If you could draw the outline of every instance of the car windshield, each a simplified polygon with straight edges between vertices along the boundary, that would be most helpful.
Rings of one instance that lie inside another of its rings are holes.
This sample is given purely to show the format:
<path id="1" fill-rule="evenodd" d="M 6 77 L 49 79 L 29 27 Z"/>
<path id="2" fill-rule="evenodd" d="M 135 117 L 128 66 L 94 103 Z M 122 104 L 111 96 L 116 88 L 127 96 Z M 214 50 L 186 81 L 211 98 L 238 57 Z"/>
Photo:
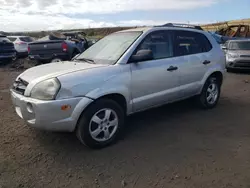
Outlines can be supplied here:
<path id="1" fill-rule="evenodd" d="M 126 51 L 135 41 L 142 33 L 143 32 L 135 32 L 130 31 L 132 32 L 123 32 L 112 34 L 108 36 L 105 37 L 97 42 L 92 46 L 81 54 L 81 55 L 76 58 L 76 60 L 84 60 L 84 59 L 88 60 L 92 60 L 93 63 L 108 64 L 115 64 Z"/>
<path id="2" fill-rule="evenodd" d="M 231 42 L 229 45 L 229 49 L 232 50 L 250 50 L 250 41 L 234 41 L 236 42 Z"/>
<path id="3" fill-rule="evenodd" d="M 33 42 L 33 39 L 30 37 L 20 37 L 20 40 L 24 42 Z"/>

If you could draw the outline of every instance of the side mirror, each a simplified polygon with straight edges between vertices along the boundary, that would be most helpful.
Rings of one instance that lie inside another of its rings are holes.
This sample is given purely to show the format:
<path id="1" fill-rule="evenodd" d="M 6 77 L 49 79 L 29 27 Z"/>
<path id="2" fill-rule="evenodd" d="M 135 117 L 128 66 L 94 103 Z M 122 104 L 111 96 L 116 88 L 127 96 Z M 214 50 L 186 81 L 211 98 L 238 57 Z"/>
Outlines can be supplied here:
<path id="1" fill-rule="evenodd" d="M 222 50 L 227 50 L 227 47 L 225 45 L 221 45 Z"/>
<path id="2" fill-rule="evenodd" d="M 129 61 L 130 63 L 135 62 L 145 61 L 149 60 L 153 60 L 153 54 L 152 50 L 140 50 L 134 55 L 132 55 Z"/>

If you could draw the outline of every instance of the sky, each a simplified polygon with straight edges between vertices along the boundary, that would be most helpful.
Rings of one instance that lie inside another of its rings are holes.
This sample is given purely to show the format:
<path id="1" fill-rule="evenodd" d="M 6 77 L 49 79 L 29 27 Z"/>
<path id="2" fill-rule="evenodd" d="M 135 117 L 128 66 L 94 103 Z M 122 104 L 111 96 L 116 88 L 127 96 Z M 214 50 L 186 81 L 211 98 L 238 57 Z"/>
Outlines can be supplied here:
<path id="1" fill-rule="evenodd" d="M 250 11 L 250 0 L 164 0 L 0 0 L 0 31 L 10 32 L 19 31 L 36 31 L 62 29 L 74 29 L 100 27 L 129 26 L 156 25 L 172 22 L 177 23 L 181 23 L 204 24 L 237 19 L 250 18 L 249 9 Z"/>

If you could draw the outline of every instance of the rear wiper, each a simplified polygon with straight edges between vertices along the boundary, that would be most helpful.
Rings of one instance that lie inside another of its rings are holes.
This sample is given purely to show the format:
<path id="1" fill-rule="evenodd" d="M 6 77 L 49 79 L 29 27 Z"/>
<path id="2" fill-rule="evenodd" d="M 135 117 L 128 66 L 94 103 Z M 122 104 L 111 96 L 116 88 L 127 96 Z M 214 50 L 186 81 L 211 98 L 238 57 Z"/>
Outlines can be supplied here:
<path id="1" fill-rule="evenodd" d="M 84 61 L 90 63 L 95 64 L 95 61 L 91 59 L 85 58 L 77 58 L 73 60 Z"/>

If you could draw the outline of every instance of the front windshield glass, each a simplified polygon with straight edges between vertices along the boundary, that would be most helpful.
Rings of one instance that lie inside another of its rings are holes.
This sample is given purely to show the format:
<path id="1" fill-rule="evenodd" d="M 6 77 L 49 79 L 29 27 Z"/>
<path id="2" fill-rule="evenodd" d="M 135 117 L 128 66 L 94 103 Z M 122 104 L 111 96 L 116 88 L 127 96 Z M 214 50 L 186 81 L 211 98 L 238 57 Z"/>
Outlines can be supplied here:
<path id="1" fill-rule="evenodd" d="M 119 59 L 126 51 L 135 41 L 142 33 L 143 32 L 135 32 L 130 31 L 132 32 L 125 32 L 115 33 L 105 37 L 96 43 L 85 51 L 79 56 L 75 59 L 77 60 L 86 59 L 91 60 L 95 63 L 106 64 L 112 64 L 116 63 Z"/>
<path id="2" fill-rule="evenodd" d="M 229 46 L 229 49 L 232 50 L 250 50 L 250 41 L 234 41 L 236 42 L 231 42 Z"/>

